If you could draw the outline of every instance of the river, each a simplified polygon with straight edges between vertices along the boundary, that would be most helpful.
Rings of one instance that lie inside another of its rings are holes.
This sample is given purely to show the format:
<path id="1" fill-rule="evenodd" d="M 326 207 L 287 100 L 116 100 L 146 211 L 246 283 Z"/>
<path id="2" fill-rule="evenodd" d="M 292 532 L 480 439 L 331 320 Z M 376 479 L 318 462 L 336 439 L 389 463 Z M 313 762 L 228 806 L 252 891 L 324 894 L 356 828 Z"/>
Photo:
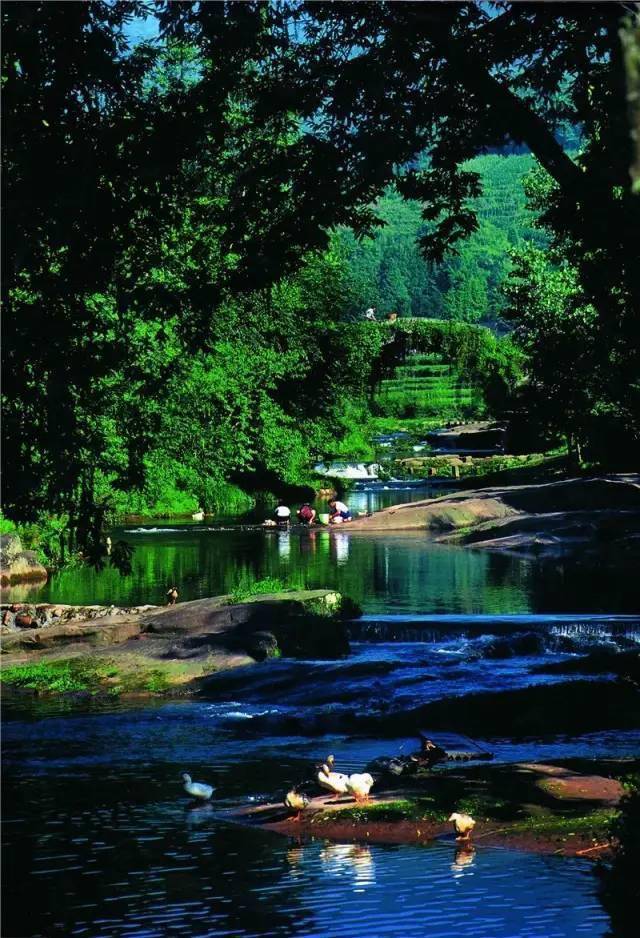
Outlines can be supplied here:
<path id="1" fill-rule="evenodd" d="M 480 845 L 472 856 L 458 855 L 451 836 L 421 847 L 301 842 L 229 823 L 222 815 L 227 807 L 276 798 L 331 750 L 344 771 L 354 770 L 379 754 L 411 751 L 412 738 L 373 739 L 357 731 L 359 718 L 476 690 L 514 687 L 558 678 L 533 672 L 534 667 L 605 643 L 628 646 L 639 640 L 640 624 L 631 576 L 623 570 L 566 561 L 546 562 L 436 546 L 415 535 L 360 536 L 343 531 L 264 532 L 249 524 L 134 524 L 112 533 L 135 546 L 132 575 L 81 568 L 60 573 L 33 599 L 124 604 L 158 601 L 173 580 L 185 599 L 225 592 L 245 577 L 275 576 L 307 587 L 333 586 L 360 602 L 366 615 L 353 629 L 352 655 L 344 661 L 278 661 L 221 676 L 208 701 L 117 703 L 81 712 L 67 710 L 64 702 L 28 709 L 6 709 L 4 731 L 4 933 L 8 936 L 251 936 L 255 935 L 428 936 L 470 934 L 492 938 L 604 935 L 608 923 L 597 899 L 590 863 Z M 489 741 L 498 761 L 639 754 L 640 733 L 612 731 L 579 737 Z M 212 803 L 192 809 L 181 790 L 181 771 L 217 786 Z M 523 634 L 535 639 L 506 657 L 494 656 L 494 643 Z M 388 502 L 424 494 L 403 492 L 376 496 Z"/>

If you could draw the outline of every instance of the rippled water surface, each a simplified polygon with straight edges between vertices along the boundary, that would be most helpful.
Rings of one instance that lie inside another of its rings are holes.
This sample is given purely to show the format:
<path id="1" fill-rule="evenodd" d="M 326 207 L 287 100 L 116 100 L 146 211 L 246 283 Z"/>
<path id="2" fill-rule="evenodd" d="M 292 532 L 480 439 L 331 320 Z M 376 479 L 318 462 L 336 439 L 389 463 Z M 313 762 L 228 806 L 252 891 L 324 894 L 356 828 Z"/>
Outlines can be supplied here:
<path id="1" fill-rule="evenodd" d="M 423 847 L 338 844 L 318 840 L 302 843 L 223 821 L 219 814 L 248 798 L 263 799 L 300 776 L 311 757 L 332 743 L 344 767 L 359 764 L 381 748 L 372 741 L 267 739 L 248 742 L 227 710 L 226 719 L 215 704 L 183 703 L 127 711 L 114 705 L 113 712 L 9 721 L 5 738 L 5 881 L 5 935 L 161 936 L 166 935 L 459 935 L 465 932 L 488 937 L 601 935 L 606 920 L 595 896 L 592 871 L 589 863 L 478 846 L 475 852 L 461 852 L 449 836 Z M 182 794 L 178 776 L 184 766 L 218 786 L 213 803 L 192 808 Z"/>
<path id="2" fill-rule="evenodd" d="M 266 533 L 248 525 L 132 525 L 113 534 L 135 545 L 132 575 L 122 578 L 114 569 L 67 571 L 30 597 L 65 602 L 136 603 L 160 601 L 169 582 L 178 582 L 182 600 L 229 591 L 243 576 L 276 576 L 311 587 L 334 586 L 361 603 L 366 615 L 352 626 L 352 654 L 341 661 L 275 661 L 221 675 L 210 684 L 208 699 L 131 705 L 115 701 L 79 713 L 60 701 L 24 709 L 7 708 L 3 740 L 4 931 L 7 936 L 248 936 L 252 935 L 351 936 L 475 936 L 521 938 L 605 934 L 606 920 L 596 896 L 590 863 L 482 846 L 460 853 L 450 835 L 423 847 L 328 843 L 321 838 L 304 843 L 230 823 L 227 813 L 236 806 L 281 798 L 287 787 L 308 777 L 315 762 L 332 750 L 343 771 L 354 771 L 380 755 L 412 752 L 417 743 L 402 722 L 405 711 L 444 697 L 561 681 L 538 666 L 574 658 L 596 647 L 612 651 L 636 647 L 640 636 L 635 580 L 623 567 L 568 561 L 547 562 L 430 545 L 422 535 L 353 536 L 345 531 Z M 500 762 L 580 756 L 634 756 L 640 752 L 640 732 L 612 730 L 575 737 L 483 741 Z M 217 787 L 212 804 L 192 808 L 181 789 L 180 774 L 184 771 Z M 382 740 L 361 729 L 381 717 L 397 719 L 398 735 Z M 415 491 L 374 495 L 387 502 L 425 496 Z M 361 508 L 374 507 L 371 493 L 363 493 Z"/>

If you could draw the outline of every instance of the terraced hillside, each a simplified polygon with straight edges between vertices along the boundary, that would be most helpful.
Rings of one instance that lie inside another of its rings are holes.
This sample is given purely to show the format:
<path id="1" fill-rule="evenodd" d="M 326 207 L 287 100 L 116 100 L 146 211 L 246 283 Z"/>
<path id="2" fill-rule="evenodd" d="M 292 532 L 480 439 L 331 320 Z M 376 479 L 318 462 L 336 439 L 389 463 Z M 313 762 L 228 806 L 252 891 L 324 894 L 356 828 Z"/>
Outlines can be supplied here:
<path id="1" fill-rule="evenodd" d="M 479 388 L 466 382 L 455 367 L 436 354 L 412 353 L 405 363 L 396 367 L 391 378 L 383 379 L 374 398 L 374 407 L 379 415 L 399 418 L 424 417 L 441 419 L 443 423 L 453 420 L 465 420 L 483 416 L 485 409 L 482 392 Z"/>

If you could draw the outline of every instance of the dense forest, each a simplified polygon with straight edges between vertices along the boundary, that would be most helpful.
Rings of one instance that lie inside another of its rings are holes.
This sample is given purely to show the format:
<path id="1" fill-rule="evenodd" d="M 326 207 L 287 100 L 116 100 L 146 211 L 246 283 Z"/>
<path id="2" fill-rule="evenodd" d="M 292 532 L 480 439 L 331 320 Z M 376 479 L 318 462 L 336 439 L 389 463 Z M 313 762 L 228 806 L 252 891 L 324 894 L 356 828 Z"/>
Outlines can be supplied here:
<path id="1" fill-rule="evenodd" d="M 419 201 L 403 199 L 395 187 L 389 189 L 374 205 L 375 214 L 385 223 L 371 238 L 357 239 L 353 231 L 343 228 L 338 231 L 335 240 L 347 263 L 348 279 L 352 301 L 345 313 L 357 316 L 362 313 L 362 303 L 375 307 L 381 316 L 394 311 L 401 316 L 429 317 L 481 323 L 493 326 L 499 321 L 505 302 L 503 283 L 511 267 L 511 251 L 526 244 L 544 247 L 547 240 L 543 231 L 533 225 L 535 217 L 527 207 L 523 179 L 537 164 L 530 155 L 494 155 L 478 157 L 465 164 L 465 169 L 480 176 L 483 192 L 472 201 L 478 218 L 478 229 L 440 263 L 427 262 L 419 249 L 418 240 L 426 228 Z"/>
<path id="2" fill-rule="evenodd" d="M 512 349 L 521 379 L 501 385 L 511 399 L 500 404 L 538 440 L 566 441 L 576 459 L 631 465 L 639 451 L 637 200 L 630 187 L 631 148 L 615 5 L 596 5 L 586 19 L 571 11 L 506 5 L 496 17 L 475 4 L 446 4 L 433 21 L 406 4 L 357 5 L 232 3 L 199 4 L 93 2 L 85 4 L 8 4 L 3 7 L 4 161 L 4 512 L 16 522 L 52 525 L 65 548 L 90 550 L 113 512 L 216 510 L 246 504 L 248 492 L 309 484 L 314 459 L 366 452 L 370 398 L 387 337 L 357 316 L 367 307 L 464 323 L 508 323 L 513 337 L 495 348 L 499 363 Z M 580 126 L 583 141 L 578 155 L 563 147 L 558 129 Z M 157 36 L 145 42 L 132 39 L 143 18 L 158 20 Z M 493 62 L 499 62 L 512 87 L 490 76 Z M 494 154 L 502 146 L 519 152 L 507 157 Z M 533 55 L 545 69 L 525 67 Z"/>

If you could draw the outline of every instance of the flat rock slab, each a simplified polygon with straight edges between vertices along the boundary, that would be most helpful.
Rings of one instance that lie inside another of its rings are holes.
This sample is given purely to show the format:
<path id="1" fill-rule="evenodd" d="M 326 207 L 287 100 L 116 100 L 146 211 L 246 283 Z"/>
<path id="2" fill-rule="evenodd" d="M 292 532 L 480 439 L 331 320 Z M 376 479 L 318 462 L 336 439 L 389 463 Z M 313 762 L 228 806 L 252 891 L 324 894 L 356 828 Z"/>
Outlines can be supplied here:
<path id="1" fill-rule="evenodd" d="M 84 644 L 92 647 L 119 644 L 139 635 L 143 628 L 139 618 L 119 617 L 115 619 L 105 618 L 88 622 L 75 622 L 56 625 L 47 628 L 27 629 L 5 635 L 2 639 L 2 653 L 54 650 L 67 645 Z"/>
<path id="2" fill-rule="evenodd" d="M 546 794 L 561 801 L 595 801 L 610 805 L 616 805 L 624 794 L 623 786 L 617 780 L 598 775 L 585 775 L 571 772 L 568 768 L 544 764 L 528 763 L 521 763 L 515 767 L 539 776 L 534 784 Z"/>
<path id="3" fill-rule="evenodd" d="M 241 603 L 230 604 L 227 596 L 213 597 L 162 608 L 154 607 L 136 608 L 125 614 L 97 615 L 98 607 L 88 607 L 87 619 L 75 619 L 37 628 L 27 628 L 8 632 L 2 636 L 2 654 L 18 656 L 36 652 L 56 653 L 73 646 L 77 654 L 83 645 L 90 649 L 115 649 L 165 661 L 216 657 L 215 670 L 263 659 L 278 648 L 282 654 L 295 656 L 307 652 L 318 651 L 317 657 L 337 657 L 349 651 L 346 627 L 338 615 L 342 600 L 340 594 L 330 590 L 302 590 L 254 596 Z"/>
<path id="4" fill-rule="evenodd" d="M 567 801 L 600 801 L 606 804 L 617 804 L 625 793 L 621 784 L 616 780 L 594 775 L 574 775 L 558 778 L 547 778 L 539 780 L 536 784 L 546 793 L 560 800 Z"/>
<path id="5" fill-rule="evenodd" d="M 356 519 L 349 524 L 349 530 L 366 532 L 421 529 L 435 536 L 454 535 L 462 529 L 476 529 L 484 525 L 512 522 L 521 524 L 530 518 L 557 515 L 565 528 L 575 512 L 629 512 L 628 521 L 640 529 L 640 474 L 586 479 L 579 478 L 533 485 L 491 487 L 458 493 L 444 497 L 397 505 L 375 513 L 369 517 Z M 493 540 L 487 527 L 484 539 L 476 538 L 479 546 L 489 546 L 482 541 Z M 513 529 L 501 532 L 502 536 L 516 537 L 519 532 Z M 526 525 L 532 530 L 535 526 L 535 520 Z"/>

